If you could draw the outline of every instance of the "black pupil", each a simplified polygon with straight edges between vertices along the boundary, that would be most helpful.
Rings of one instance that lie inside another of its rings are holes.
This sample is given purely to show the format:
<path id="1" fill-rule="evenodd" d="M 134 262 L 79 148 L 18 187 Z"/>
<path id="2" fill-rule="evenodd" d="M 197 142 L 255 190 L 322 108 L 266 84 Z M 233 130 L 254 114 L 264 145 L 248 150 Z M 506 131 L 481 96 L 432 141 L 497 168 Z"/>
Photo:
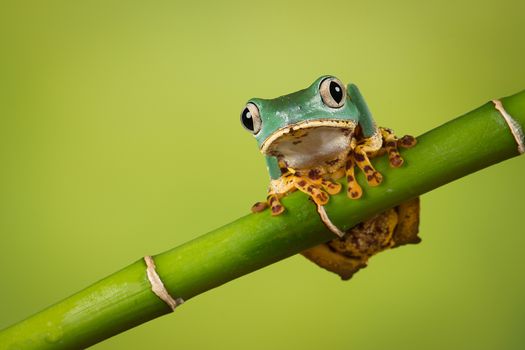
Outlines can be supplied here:
<path id="1" fill-rule="evenodd" d="M 343 90 L 338 83 L 337 83 L 333 81 L 331 83 L 330 81 L 329 90 L 331 95 L 335 102 L 339 104 L 342 101 L 343 97 Z"/>
<path id="2" fill-rule="evenodd" d="M 245 108 L 242 114 L 242 122 L 244 126 L 248 129 L 252 131 L 254 130 L 254 126 L 253 119 L 251 113 L 248 108 Z"/>

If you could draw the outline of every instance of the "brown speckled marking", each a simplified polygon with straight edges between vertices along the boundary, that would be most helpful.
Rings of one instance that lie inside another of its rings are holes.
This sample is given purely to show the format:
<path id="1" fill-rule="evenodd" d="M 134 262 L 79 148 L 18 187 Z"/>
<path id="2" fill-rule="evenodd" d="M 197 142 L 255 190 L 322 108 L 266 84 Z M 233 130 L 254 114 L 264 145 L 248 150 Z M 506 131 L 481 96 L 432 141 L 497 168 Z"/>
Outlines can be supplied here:
<path id="1" fill-rule="evenodd" d="M 284 213 L 284 208 L 281 204 L 276 194 L 271 194 L 270 197 L 269 201 L 271 208 L 271 214 L 274 216 L 281 214 L 283 211 Z"/>
<path id="2" fill-rule="evenodd" d="M 342 188 L 342 186 L 340 183 L 334 182 L 331 180 L 322 180 L 321 184 L 323 188 L 328 194 L 332 195 L 336 194 L 340 192 Z"/>
<path id="3" fill-rule="evenodd" d="M 409 135 L 405 135 L 398 141 L 398 145 L 405 148 L 410 148 L 416 145 L 417 141 L 413 136 Z"/>
<path id="4" fill-rule="evenodd" d="M 385 143 L 386 147 L 390 147 L 391 148 L 396 147 L 396 142 L 394 141 L 389 141 Z"/>
<path id="5" fill-rule="evenodd" d="M 316 180 L 321 178 L 320 173 L 320 171 L 316 169 L 311 169 L 308 173 L 308 177 L 313 180 Z"/>
<path id="6" fill-rule="evenodd" d="M 334 158 L 336 159 L 324 161 L 326 162 L 324 163 L 330 166 L 332 166 L 338 163 L 341 160 L 338 158 Z"/>
<path id="7" fill-rule="evenodd" d="M 357 153 L 353 155 L 355 156 L 354 157 L 357 162 L 364 162 L 366 158 L 365 158 L 366 156 L 362 153 Z"/>
<path id="8" fill-rule="evenodd" d="M 321 206 L 325 205 L 328 201 L 328 195 L 317 186 L 315 182 L 307 178 L 302 178 L 294 175 L 295 181 L 295 186 L 296 188 L 310 196 L 310 197 L 316 204 Z"/>
<path id="9" fill-rule="evenodd" d="M 272 215 L 277 215 L 283 212 L 284 207 L 282 205 L 278 204 L 279 205 L 272 206 L 271 211 L 272 211 Z"/>

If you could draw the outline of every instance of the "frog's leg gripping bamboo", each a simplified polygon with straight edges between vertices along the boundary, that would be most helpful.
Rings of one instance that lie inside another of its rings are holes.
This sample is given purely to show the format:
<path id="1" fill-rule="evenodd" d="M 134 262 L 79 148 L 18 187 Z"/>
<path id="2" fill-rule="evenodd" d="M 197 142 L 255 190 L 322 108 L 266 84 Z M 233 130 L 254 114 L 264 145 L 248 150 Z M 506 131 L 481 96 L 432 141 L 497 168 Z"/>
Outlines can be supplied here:
<path id="1" fill-rule="evenodd" d="M 402 165 L 404 161 L 398 151 L 398 146 L 402 147 L 407 148 L 413 147 L 417 142 L 415 138 L 409 135 L 405 135 L 400 139 L 398 139 L 391 129 L 380 127 L 380 131 L 383 139 L 383 147 L 387 153 L 389 158 L 389 162 L 391 166 L 397 168 Z"/>
<path id="2" fill-rule="evenodd" d="M 361 197 L 363 192 L 361 187 L 355 178 L 355 163 L 354 158 L 352 152 L 350 152 L 346 164 L 346 177 L 348 186 L 347 193 L 348 197 L 353 199 L 357 199 Z"/>
<path id="3" fill-rule="evenodd" d="M 310 196 L 317 205 L 324 205 L 328 202 L 329 196 L 339 193 L 342 187 L 341 184 L 334 182 L 331 180 L 323 179 L 318 170 L 312 169 L 304 173 L 302 172 L 294 172 L 294 187 Z"/>
<path id="4" fill-rule="evenodd" d="M 297 172 L 292 169 L 288 169 L 283 175 L 270 186 L 266 202 L 257 202 L 252 208 L 252 212 L 259 212 L 270 206 L 272 215 L 278 215 L 284 212 L 284 207 L 279 200 L 284 195 L 297 189 L 310 196 L 315 203 L 319 206 L 325 205 L 329 199 L 329 195 L 333 195 L 340 192 L 342 185 L 329 179 L 323 179 L 319 172 L 314 169 L 306 172 Z"/>
<path id="5" fill-rule="evenodd" d="M 355 149 L 352 155 L 357 165 L 365 174 L 367 181 L 370 186 L 375 186 L 379 185 L 382 181 L 383 177 L 372 165 L 368 157 L 367 153 L 371 154 L 377 150 L 369 146 L 366 139 L 363 144 L 358 144 Z"/>
<path id="6" fill-rule="evenodd" d="M 253 213 L 261 212 L 269 206 L 271 208 L 271 212 L 273 216 L 279 215 L 285 210 L 279 199 L 286 194 L 295 190 L 293 174 L 288 173 L 281 176 L 278 180 L 273 180 L 268 190 L 268 194 L 266 202 L 258 202 L 253 205 L 251 209 Z"/>

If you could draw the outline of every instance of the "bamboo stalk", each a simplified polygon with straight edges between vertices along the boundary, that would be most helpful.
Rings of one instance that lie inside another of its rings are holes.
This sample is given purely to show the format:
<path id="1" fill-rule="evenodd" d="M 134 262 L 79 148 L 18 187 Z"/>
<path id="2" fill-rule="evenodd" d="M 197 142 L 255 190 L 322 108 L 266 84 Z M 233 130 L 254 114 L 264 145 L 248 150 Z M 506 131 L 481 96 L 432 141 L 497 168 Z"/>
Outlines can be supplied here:
<path id="1" fill-rule="evenodd" d="M 269 211 L 257 214 L 250 214 L 187 243 L 154 257 L 156 270 L 170 295 L 185 300 L 232 280 L 333 238 L 333 234 L 322 223 L 313 204 L 299 191 L 282 199 L 287 211 L 278 217 L 271 217 Z M 519 154 L 516 136 L 493 102 L 490 102 L 419 137 L 415 148 L 402 152 L 406 162 L 402 168 L 390 169 L 385 158 L 379 159 L 375 166 L 384 176 L 384 182 L 376 188 L 365 187 L 365 194 L 361 200 L 349 200 L 344 193 L 332 197 L 326 208 L 328 215 L 339 228 L 347 229 L 376 213 L 478 170 Z M 152 292 L 144 258 L 136 262 L 46 309 L 0 332 L 0 349 L 63 349 L 84 348 L 126 330 L 172 311 L 169 306 Z M 503 107 L 525 131 L 525 90 L 502 100 Z M 364 184 L 361 174 L 357 179 Z"/>

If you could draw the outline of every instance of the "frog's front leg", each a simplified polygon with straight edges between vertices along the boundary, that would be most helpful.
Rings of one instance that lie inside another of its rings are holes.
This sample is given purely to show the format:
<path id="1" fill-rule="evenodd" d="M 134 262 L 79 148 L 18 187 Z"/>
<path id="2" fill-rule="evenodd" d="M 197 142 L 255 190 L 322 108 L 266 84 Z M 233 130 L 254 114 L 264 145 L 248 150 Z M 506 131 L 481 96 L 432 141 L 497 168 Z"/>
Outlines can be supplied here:
<path id="1" fill-rule="evenodd" d="M 269 207 L 271 208 L 271 214 L 274 216 L 279 215 L 284 212 L 285 208 L 280 202 L 280 198 L 290 192 L 295 191 L 295 180 L 292 173 L 288 172 L 277 179 L 271 181 L 268 191 L 266 202 L 258 202 L 254 204 L 251 209 L 253 213 L 257 213 L 262 211 Z"/>
<path id="2" fill-rule="evenodd" d="M 389 162 L 391 166 L 396 168 L 401 166 L 404 161 L 400 154 L 399 155 L 398 146 L 405 148 L 409 148 L 414 146 L 417 142 L 413 136 L 407 135 L 404 136 L 399 140 L 390 128 L 379 127 L 383 140 L 383 148 L 387 153 L 389 158 Z"/>
<path id="3" fill-rule="evenodd" d="M 372 155 L 380 149 L 382 145 L 382 138 L 379 130 L 370 137 L 365 138 L 357 143 L 357 145 L 354 150 L 350 155 L 353 159 L 357 165 L 365 174 L 367 181 L 370 186 L 376 186 L 381 183 L 383 178 L 381 174 L 374 168 L 369 159 L 368 155 Z M 353 199 L 355 197 L 349 196 Z M 359 198 L 360 196 L 356 197 Z"/>
<path id="4" fill-rule="evenodd" d="M 355 199 L 359 199 L 362 195 L 363 192 L 361 187 L 357 181 L 355 177 L 355 163 L 354 158 L 353 151 L 350 151 L 346 164 L 346 177 L 348 186 L 347 190 L 347 194 L 349 198 Z"/>
<path id="5" fill-rule="evenodd" d="M 298 189 L 311 197 L 316 204 L 322 206 L 326 204 L 329 199 L 329 195 L 333 195 L 339 193 L 342 187 L 340 183 L 325 179 L 321 176 L 317 170 L 311 169 L 312 170 L 298 172 L 294 172 L 293 176 L 294 186 Z"/>
<path id="6" fill-rule="evenodd" d="M 365 174 L 368 184 L 372 186 L 378 186 L 382 181 L 383 177 L 371 164 L 370 159 L 387 153 L 389 158 L 389 162 L 392 167 L 397 168 L 403 165 L 404 160 L 399 153 L 398 147 L 409 148 L 414 146 L 418 141 L 412 136 L 406 135 L 398 139 L 391 129 L 380 127 L 372 137 L 359 140 L 353 150 L 349 152 L 346 167 L 346 173 L 348 185 L 348 196 L 353 199 L 357 199 L 361 197 L 362 191 L 360 186 L 355 179 L 354 170 L 356 164 Z"/>
<path id="7" fill-rule="evenodd" d="M 316 169 L 304 171 L 296 171 L 293 169 L 289 169 L 278 179 L 272 180 L 268 191 L 267 202 L 257 202 L 252 208 L 252 212 L 260 212 L 270 206 L 272 216 L 280 215 L 285 209 L 279 200 L 285 195 L 298 189 L 311 197 L 316 204 L 321 206 L 326 204 L 329 199 L 329 195 L 333 195 L 340 192 L 342 185 L 329 179 L 324 179 Z"/>

